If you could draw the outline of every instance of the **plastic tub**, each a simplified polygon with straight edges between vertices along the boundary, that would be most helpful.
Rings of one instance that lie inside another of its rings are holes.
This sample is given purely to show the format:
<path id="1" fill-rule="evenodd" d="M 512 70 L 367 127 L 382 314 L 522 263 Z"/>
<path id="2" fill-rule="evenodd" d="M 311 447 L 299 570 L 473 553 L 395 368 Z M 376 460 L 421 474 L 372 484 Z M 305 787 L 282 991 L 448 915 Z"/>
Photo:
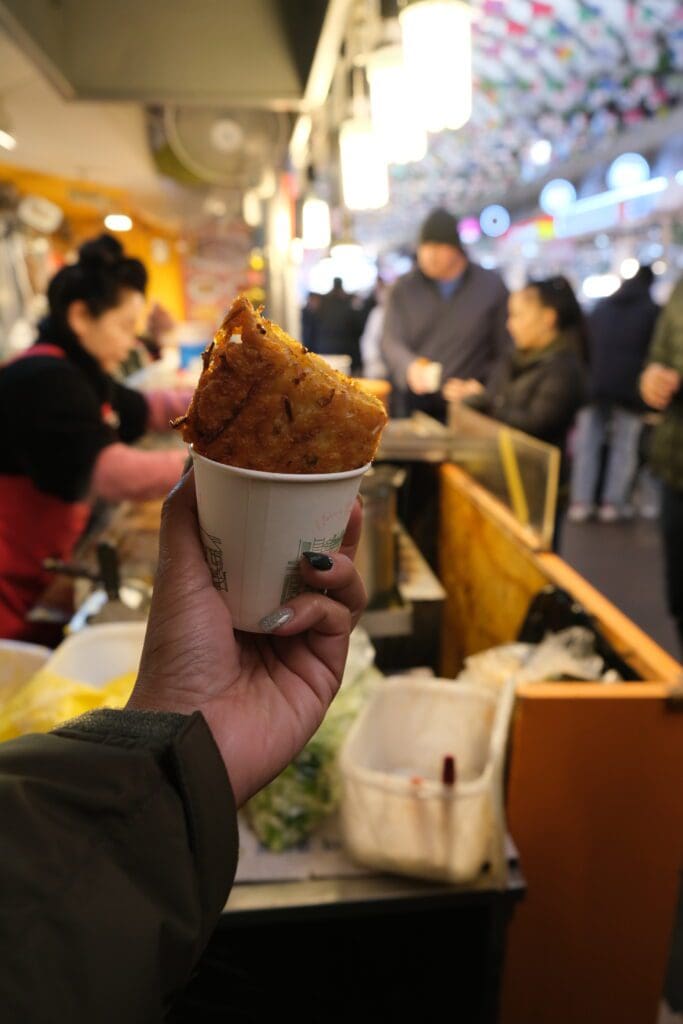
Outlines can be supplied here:
<path id="1" fill-rule="evenodd" d="M 496 874 L 503 870 L 504 815 L 502 793 L 503 760 L 514 694 L 513 685 L 506 685 L 500 697 L 482 688 L 449 680 L 395 678 L 379 687 L 352 728 L 339 754 L 342 783 L 341 821 L 344 840 L 349 852 L 360 862 L 379 869 L 415 876 L 461 882 L 475 878 L 487 862 Z M 457 776 L 455 785 L 447 786 L 440 780 L 443 762 L 446 755 L 455 757 Z"/>
<path id="2" fill-rule="evenodd" d="M 106 623 L 85 627 L 82 631 L 69 635 L 54 652 L 45 665 L 46 669 L 60 676 L 95 687 L 105 685 L 112 679 L 137 670 L 142 650 L 146 626 L 144 622 Z"/>

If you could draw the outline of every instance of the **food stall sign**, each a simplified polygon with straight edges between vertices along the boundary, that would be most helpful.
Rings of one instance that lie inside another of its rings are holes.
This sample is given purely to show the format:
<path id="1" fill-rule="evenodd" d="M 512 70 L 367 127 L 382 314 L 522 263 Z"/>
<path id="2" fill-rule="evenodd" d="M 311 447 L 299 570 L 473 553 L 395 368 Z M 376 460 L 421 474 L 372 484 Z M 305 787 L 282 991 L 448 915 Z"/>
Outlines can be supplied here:
<path id="1" fill-rule="evenodd" d="M 607 230 L 625 222 L 636 220 L 648 215 L 657 204 L 659 194 L 669 189 L 669 180 L 664 177 L 657 177 L 633 186 L 607 191 L 577 201 L 555 216 L 555 235 L 560 238 Z"/>

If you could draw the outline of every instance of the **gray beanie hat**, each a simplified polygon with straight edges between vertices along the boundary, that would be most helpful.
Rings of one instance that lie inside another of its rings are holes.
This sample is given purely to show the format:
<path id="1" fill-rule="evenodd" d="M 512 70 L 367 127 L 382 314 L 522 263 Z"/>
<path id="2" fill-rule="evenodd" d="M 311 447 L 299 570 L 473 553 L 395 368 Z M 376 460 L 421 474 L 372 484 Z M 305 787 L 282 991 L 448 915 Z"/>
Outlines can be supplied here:
<path id="1" fill-rule="evenodd" d="M 428 215 L 421 227 L 419 240 L 420 244 L 429 242 L 449 245 L 462 251 L 462 244 L 459 236 L 456 218 L 444 208 L 437 208 Z"/>

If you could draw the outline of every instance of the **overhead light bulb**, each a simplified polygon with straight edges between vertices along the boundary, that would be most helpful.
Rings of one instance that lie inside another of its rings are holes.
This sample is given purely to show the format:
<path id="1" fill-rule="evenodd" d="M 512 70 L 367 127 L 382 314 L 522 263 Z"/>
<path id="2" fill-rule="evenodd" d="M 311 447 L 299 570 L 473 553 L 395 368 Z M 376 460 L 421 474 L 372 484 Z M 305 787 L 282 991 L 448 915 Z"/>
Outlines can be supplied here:
<path id="1" fill-rule="evenodd" d="M 17 143 L 15 137 L 10 132 L 0 129 L 0 147 L 1 147 L 9 151 L 15 150 Z"/>
<path id="2" fill-rule="evenodd" d="M 351 210 L 364 210 L 383 208 L 389 201 L 389 185 L 387 164 L 380 144 L 369 119 L 361 117 L 348 119 L 340 125 L 339 139 L 343 196 L 346 207 Z"/>
<path id="3" fill-rule="evenodd" d="M 539 207 L 548 215 L 553 216 L 564 210 L 576 200 L 576 189 L 571 182 L 565 179 L 553 179 L 544 186 L 539 196 Z"/>
<path id="4" fill-rule="evenodd" d="M 331 236 L 330 211 L 328 203 L 324 200 L 310 195 L 304 200 L 302 212 L 302 237 L 304 249 L 323 249 L 329 247 Z"/>
<path id="5" fill-rule="evenodd" d="M 494 238 L 500 237 L 506 233 L 510 226 L 511 222 L 510 215 L 506 208 L 498 204 L 492 204 L 484 209 L 480 216 L 480 225 L 483 233 L 489 237 Z"/>
<path id="6" fill-rule="evenodd" d="M 546 139 L 538 139 L 529 147 L 529 157 L 532 163 L 536 166 L 544 166 L 548 164 L 552 156 L 552 143 Z"/>
<path id="7" fill-rule="evenodd" d="M 383 46 L 370 55 L 366 64 L 369 86 L 372 123 L 387 161 L 391 163 L 402 164 L 422 160 L 427 153 L 427 133 L 421 121 L 420 110 L 406 70 L 401 45 Z"/>
<path id="8" fill-rule="evenodd" d="M 626 280 L 634 278 L 640 268 L 640 263 L 635 257 L 628 257 L 623 260 L 620 266 L 620 274 L 623 279 Z"/>
<path id="9" fill-rule="evenodd" d="M 595 274 L 587 276 L 582 283 L 582 291 L 585 297 L 591 299 L 597 299 L 609 297 L 618 289 L 621 283 L 619 276 L 613 273 L 607 273 L 605 274 Z"/>
<path id="10" fill-rule="evenodd" d="M 402 34 L 405 64 L 411 91 L 420 110 L 426 130 L 434 132 L 460 128 L 469 120 L 472 110 L 472 69 L 471 16 L 469 5 L 461 0 L 418 0 L 401 9 L 399 18 Z"/>
<path id="11" fill-rule="evenodd" d="M 607 183 L 610 189 L 621 189 L 640 184 L 650 179 L 650 167 L 648 162 L 641 154 L 629 152 L 621 155 L 612 162 L 607 173 Z"/>
<path id="12" fill-rule="evenodd" d="M 133 221 L 129 216 L 124 214 L 115 213 L 107 215 L 104 219 L 104 224 L 107 229 L 114 232 L 126 232 L 131 230 L 133 226 Z"/>
<path id="13" fill-rule="evenodd" d="M 249 189 L 244 193 L 242 203 L 242 215 L 246 224 L 251 227 L 257 227 L 261 226 L 263 219 L 263 215 L 260 195 L 258 189 Z"/>

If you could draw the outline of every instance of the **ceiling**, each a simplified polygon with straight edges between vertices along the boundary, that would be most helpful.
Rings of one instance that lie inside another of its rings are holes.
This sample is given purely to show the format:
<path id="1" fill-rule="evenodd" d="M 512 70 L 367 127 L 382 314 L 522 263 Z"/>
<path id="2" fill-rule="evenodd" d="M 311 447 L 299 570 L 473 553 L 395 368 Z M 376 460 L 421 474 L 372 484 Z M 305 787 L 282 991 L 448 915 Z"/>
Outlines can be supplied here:
<path id="1" fill-rule="evenodd" d="M 461 216 L 477 214 L 490 202 L 501 202 L 513 208 L 534 204 L 544 180 L 563 175 L 579 181 L 589 168 L 629 148 L 656 149 L 675 133 L 683 132 L 683 121 L 676 109 L 683 99 L 683 3 L 673 0 L 472 0 L 473 26 L 474 107 L 471 121 L 461 130 L 432 136 L 427 157 L 421 163 L 391 168 L 391 205 L 387 210 L 356 217 L 360 238 L 389 241 L 412 240 L 422 216 L 435 205 L 447 205 Z M 529 159 L 529 145 L 542 137 L 553 143 L 553 158 L 549 165 L 538 169 Z"/>
<path id="2" fill-rule="evenodd" d="M 192 0 L 116 0 L 0 0 L 0 99 L 19 144 L 11 154 L 0 148 L 0 165 L 4 163 L 125 189 L 146 211 L 173 226 L 199 216 L 209 187 L 221 187 L 224 207 L 234 214 L 244 189 L 256 184 L 263 172 L 283 162 L 295 114 L 323 101 L 328 91 L 351 0 Z M 220 153 L 210 140 L 211 127 L 217 120 L 232 132 L 234 146 Z"/>
<path id="3" fill-rule="evenodd" d="M 0 0 L 0 98 L 14 125 L 19 145 L 11 155 L 0 149 L 0 161 L 92 182 L 120 186 L 153 214 L 170 222 L 196 217 L 208 188 L 217 185 L 238 195 L 279 152 L 297 113 L 314 109 L 325 101 L 354 0 L 126 0 Z M 656 151 L 672 134 L 683 132 L 683 3 L 671 0 L 472 0 L 475 94 L 473 117 L 464 129 L 432 136 L 425 160 L 391 169 L 391 202 L 387 209 L 355 217 L 358 237 L 376 244 L 411 243 L 422 216 L 433 206 L 444 203 L 460 215 L 477 214 L 488 202 L 502 202 L 514 209 L 532 206 L 545 179 L 564 175 L 580 183 L 591 168 L 628 148 Z M 233 121 L 253 143 L 248 162 L 228 154 L 215 181 L 207 164 L 206 135 L 214 118 Z M 529 160 L 529 145 L 541 136 L 554 144 L 551 164 L 538 169 Z M 204 182 L 204 188 L 181 187 L 180 182 Z"/>
<path id="4" fill-rule="evenodd" d="M 132 101 L 143 103 L 223 104 L 296 110 L 302 105 L 327 10 L 327 0 L 198 0 L 54 0 L 1 0 L 0 23 L 14 37 L 66 98 L 83 100 Z"/>

